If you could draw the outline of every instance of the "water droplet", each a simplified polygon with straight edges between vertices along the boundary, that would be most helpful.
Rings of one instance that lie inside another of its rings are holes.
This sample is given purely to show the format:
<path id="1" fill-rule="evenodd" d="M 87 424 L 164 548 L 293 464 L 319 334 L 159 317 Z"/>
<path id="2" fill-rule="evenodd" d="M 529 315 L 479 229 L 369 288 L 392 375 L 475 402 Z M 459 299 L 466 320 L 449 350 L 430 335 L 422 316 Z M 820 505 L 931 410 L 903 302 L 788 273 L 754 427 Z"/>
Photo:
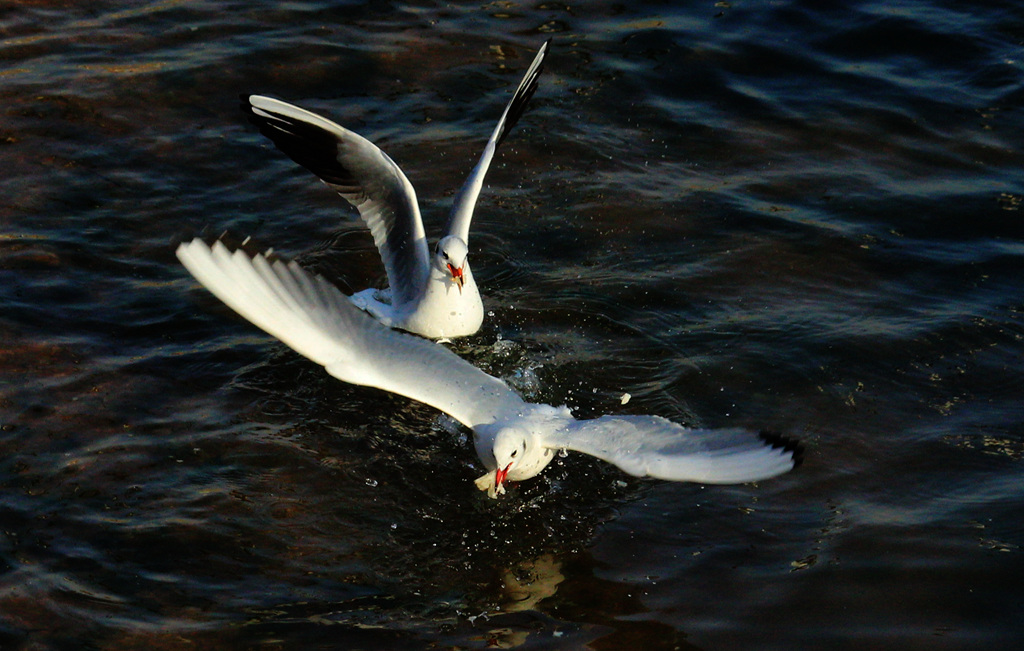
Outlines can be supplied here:
<path id="1" fill-rule="evenodd" d="M 374 487 L 378 486 L 378 484 L 377 480 L 371 478 L 367 478 L 365 482 L 367 486 Z"/>

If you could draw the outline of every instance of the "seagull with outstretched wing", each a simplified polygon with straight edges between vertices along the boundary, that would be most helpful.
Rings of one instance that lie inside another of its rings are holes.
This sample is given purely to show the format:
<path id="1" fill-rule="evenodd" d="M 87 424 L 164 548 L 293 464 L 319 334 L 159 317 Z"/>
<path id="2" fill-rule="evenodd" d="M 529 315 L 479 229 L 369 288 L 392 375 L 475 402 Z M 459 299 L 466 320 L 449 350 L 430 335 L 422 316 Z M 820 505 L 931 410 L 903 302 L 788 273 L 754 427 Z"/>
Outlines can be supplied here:
<path id="1" fill-rule="evenodd" d="M 474 208 L 495 151 L 518 121 L 536 90 L 549 42 L 544 42 L 504 110 L 478 162 L 455 198 L 445 235 L 436 244 L 432 255 L 429 250 L 414 188 L 397 164 L 372 142 L 317 114 L 273 98 L 253 94 L 244 98 L 243 107 L 252 121 L 280 150 L 321 179 L 354 206 L 369 229 L 380 252 L 389 283 L 387 290 L 368 289 L 354 294 L 350 300 L 388 326 L 432 338 L 447 338 L 471 335 L 481 327 L 484 307 L 468 261 L 469 230 Z"/>
<path id="2" fill-rule="evenodd" d="M 567 408 L 525 402 L 505 383 L 468 363 L 441 345 L 384 327 L 352 304 L 332 283 L 274 255 L 231 250 L 220 239 L 211 246 L 199 238 L 177 246 L 176 256 L 199 282 L 243 317 L 345 382 L 382 389 L 422 402 L 444 412 L 473 430 L 475 450 L 488 472 L 475 482 L 492 497 L 504 492 L 504 482 L 524 480 L 539 474 L 561 449 L 573 450 L 601 458 L 631 475 L 705 483 L 741 483 L 767 479 L 791 470 L 799 460 L 800 446 L 787 438 L 739 429 L 690 429 L 658 416 L 619 415 L 577 421 Z"/>

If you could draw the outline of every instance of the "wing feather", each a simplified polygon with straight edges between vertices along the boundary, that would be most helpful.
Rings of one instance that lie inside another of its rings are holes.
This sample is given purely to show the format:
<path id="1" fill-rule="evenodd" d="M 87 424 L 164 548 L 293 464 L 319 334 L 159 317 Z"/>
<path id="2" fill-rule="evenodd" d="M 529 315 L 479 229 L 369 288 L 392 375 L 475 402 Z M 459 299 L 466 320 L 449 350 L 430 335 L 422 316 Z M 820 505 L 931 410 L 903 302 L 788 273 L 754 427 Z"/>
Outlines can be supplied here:
<path id="1" fill-rule="evenodd" d="M 345 382 L 374 387 L 422 402 L 445 412 L 467 426 L 473 427 L 494 422 L 500 415 L 519 409 L 525 404 L 504 382 L 483 372 L 439 344 L 384 327 L 350 303 L 338 289 L 320 276 L 313 276 L 295 263 L 258 254 L 251 256 L 241 249 L 232 251 L 220 240 L 209 246 L 200 238 L 179 245 L 175 255 L 196 279 L 233 310 L 302 355 L 326 367 L 329 374 Z"/>
<path id="2" fill-rule="evenodd" d="M 455 198 L 446 234 L 457 236 L 468 244 L 470 225 L 475 205 L 482 187 L 483 181 L 495 152 L 522 115 L 529 101 L 537 90 L 539 78 L 550 40 L 542 45 L 509 102 L 506 106 L 478 162 Z"/>
<path id="3" fill-rule="evenodd" d="M 267 97 L 252 95 L 244 99 L 243 108 L 252 123 L 284 153 L 317 176 L 354 206 L 371 232 L 384 264 L 396 308 L 419 298 L 429 274 L 428 248 L 414 188 L 396 163 L 373 143 L 329 120 L 293 105 Z"/>
<path id="4" fill-rule="evenodd" d="M 720 429 L 690 429 L 658 416 L 606 416 L 591 420 L 576 421 L 550 438 L 548 447 L 569 449 L 592 455 L 615 465 L 627 473 L 636 476 L 648 476 L 666 480 L 718 484 L 742 483 L 766 479 L 788 472 L 799 462 L 801 450 L 798 444 L 783 437 L 736 428 Z"/>

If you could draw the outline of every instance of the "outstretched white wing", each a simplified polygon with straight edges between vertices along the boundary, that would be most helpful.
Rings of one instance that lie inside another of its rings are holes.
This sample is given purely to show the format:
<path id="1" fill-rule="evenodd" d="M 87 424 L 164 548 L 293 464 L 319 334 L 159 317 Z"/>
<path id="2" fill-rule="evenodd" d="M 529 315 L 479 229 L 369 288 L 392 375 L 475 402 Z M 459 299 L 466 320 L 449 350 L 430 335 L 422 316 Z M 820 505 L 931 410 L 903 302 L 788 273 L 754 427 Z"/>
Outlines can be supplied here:
<path id="1" fill-rule="evenodd" d="M 252 256 L 242 250 L 230 251 L 221 240 L 211 246 L 197 239 L 179 245 L 175 255 L 197 280 L 240 315 L 311 360 L 325 366 L 330 375 L 350 383 L 374 387 L 419 401 L 445 412 L 469 427 L 491 423 L 500 415 L 520 408 L 524 403 L 505 383 L 478 369 L 437 343 L 388 329 L 355 307 L 337 288 L 319 276 L 314 276 L 296 264 L 260 254 Z"/>
<path id="2" fill-rule="evenodd" d="M 451 215 L 447 229 L 447 235 L 457 235 L 463 242 L 468 243 L 470 225 L 475 205 L 482 187 L 483 181 L 496 150 L 523 114 L 529 101 L 537 90 L 539 78 L 550 40 L 542 45 L 509 102 L 506 106 L 477 164 L 455 198 Z"/>
<path id="3" fill-rule="evenodd" d="M 418 300 L 429 275 L 428 249 L 414 188 L 399 167 L 373 143 L 333 122 L 306 110 L 272 98 L 254 95 L 245 99 L 243 107 L 254 124 L 284 153 L 317 176 L 355 206 L 369 229 L 380 252 L 396 307 Z"/>
<path id="4" fill-rule="evenodd" d="M 799 462 L 800 448 L 796 443 L 780 436 L 735 428 L 707 430 L 685 428 L 660 416 L 603 416 L 594 420 L 575 421 L 544 441 L 549 447 L 570 449 L 592 455 L 615 465 L 627 473 L 636 476 L 648 476 L 666 480 L 718 484 L 742 483 L 766 479 L 788 472 Z"/>

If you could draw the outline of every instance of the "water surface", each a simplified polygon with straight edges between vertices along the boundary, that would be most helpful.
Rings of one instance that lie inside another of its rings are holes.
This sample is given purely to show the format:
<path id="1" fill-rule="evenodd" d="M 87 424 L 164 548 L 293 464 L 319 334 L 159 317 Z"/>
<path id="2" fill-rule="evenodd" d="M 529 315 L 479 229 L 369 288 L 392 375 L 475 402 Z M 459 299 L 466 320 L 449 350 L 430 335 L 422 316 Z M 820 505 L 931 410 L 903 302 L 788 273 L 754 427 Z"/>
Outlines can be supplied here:
<path id="1" fill-rule="evenodd" d="M 1009 2 L 810 3 L 359 3 L 105 2 L 79 6 L 43 0 L 0 8 L 0 225 L 0 361 L 0 646 L 7 648 L 701 648 L 1007 648 L 1022 637 L 1022 523 L 1024 292 L 1022 54 L 1024 11 Z M 452 348 L 537 401 L 571 406 L 577 414 L 656 413 L 690 425 L 768 427 L 803 439 L 807 461 L 794 473 L 755 485 L 710 487 L 632 479 L 593 459 L 570 454 L 495 502 L 471 486 L 480 470 L 465 431 L 429 408 L 378 391 L 344 385 L 239 319 L 195 283 L 173 257 L 174 242 L 205 230 L 253 237 L 353 291 L 385 281 L 372 241 L 343 201 L 263 140 L 238 109 L 238 94 L 263 92 L 320 112 L 377 142 L 417 186 L 429 233 L 438 234 L 452 199 L 535 49 L 554 38 L 540 91 L 495 161 L 474 220 L 470 254 L 489 314 L 484 330 Z"/>

